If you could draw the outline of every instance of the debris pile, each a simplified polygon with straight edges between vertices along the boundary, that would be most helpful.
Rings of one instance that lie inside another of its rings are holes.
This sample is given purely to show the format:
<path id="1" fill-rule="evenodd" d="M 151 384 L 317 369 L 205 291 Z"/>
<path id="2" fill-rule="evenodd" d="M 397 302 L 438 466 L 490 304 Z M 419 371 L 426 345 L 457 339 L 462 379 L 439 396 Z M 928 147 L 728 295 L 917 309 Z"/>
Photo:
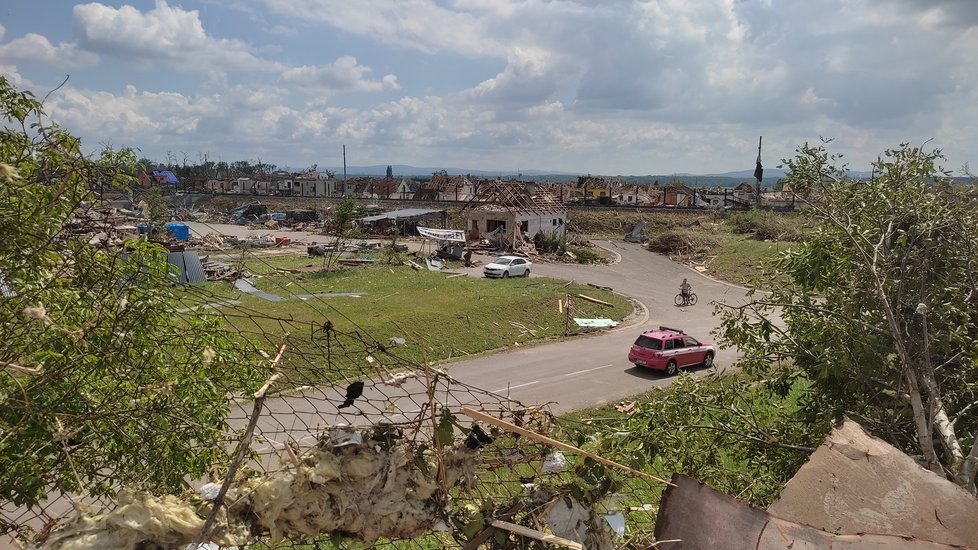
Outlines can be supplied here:
<path id="1" fill-rule="evenodd" d="M 273 544 L 286 538 L 297 541 L 335 532 L 370 545 L 380 538 L 402 539 L 419 536 L 431 530 L 439 516 L 439 505 L 445 497 L 444 490 L 459 486 L 466 490 L 475 482 L 475 452 L 464 447 L 446 451 L 440 466 L 430 453 L 424 454 L 405 442 L 384 448 L 381 442 L 369 440 L 361 444 L 344 444 L 337 447 L 328 440 L 296 458 L 296 463 L 275 473 L 259 476 L 244 474 L 234 480 L 225 498 L 229 508 L 221 511 L 206 541 L 223 546 L 248 545 L 258 536 L 269 536 Z M 96 517 L 80 516 L 51 534 L 41 548 L 49 550 L 69 550 L 85 548 L 170 548 L 193 543 L 203 526 L 211 504 L 197 496 L 174 497 L 124 493 L 114 510 Z"/>

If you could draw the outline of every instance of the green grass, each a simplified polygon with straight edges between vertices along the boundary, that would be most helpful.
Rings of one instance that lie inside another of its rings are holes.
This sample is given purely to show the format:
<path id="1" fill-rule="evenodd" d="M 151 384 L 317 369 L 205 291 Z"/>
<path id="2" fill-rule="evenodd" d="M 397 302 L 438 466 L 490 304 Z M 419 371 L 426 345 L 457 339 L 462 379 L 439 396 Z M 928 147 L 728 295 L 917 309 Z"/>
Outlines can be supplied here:
<path id="1" fill-rule="evenodd" d="M 776 260 L 781 253 L 787 250 L 796 243 L 777 241 L 759 241 L 743 235 L 720 233 L 720 238 L 715 250 L 711 251 L 712 258 L 707 260 L 707 273 L 716 278 L 733 283 L 744 285 L 756 280 L 761 276 L 764 266 Z"/>
<path id="2" fill-rule="evenodd" d="M 407 370 L 421 362 L 438 363 L 532 343 L 564 337 L 564 315 L 558 312 L 558 301 L 569 294 L 584 294 L 613 304 L 612 308 L 576 299 L 574 317 L 605 317 L 620 321 L 633 311 L 629 299 L 589 286 L 540 277 L 493 280 L 470 277 L 449 278 L 443 273 L 417 271 L 405 266 L 374 265 L 310 273 L 282 273 L 276 269 L 321 265 L 321 260 L 299 257 L 274 257 L 247 261 L 245 267 L 259 288 L 275 295 L 330 293 L 362 293 L 361 298 L 341 296 L 271 302 L 237 291 L 227 283 L 207 283 L 184 290 L 181 302 L 184 306 L 230 299 L 241 301 L 239 305 L 220 307 L 216 310 L 231 327 L 260 344 L 271 354 L 282 343 L 289 345 L 283 364 L 306 383 L 334 380 L 363 369 L 370 354 L 392 371 Z M 390 347 L 391 337 L 406 338 L 407 345 Z"/>

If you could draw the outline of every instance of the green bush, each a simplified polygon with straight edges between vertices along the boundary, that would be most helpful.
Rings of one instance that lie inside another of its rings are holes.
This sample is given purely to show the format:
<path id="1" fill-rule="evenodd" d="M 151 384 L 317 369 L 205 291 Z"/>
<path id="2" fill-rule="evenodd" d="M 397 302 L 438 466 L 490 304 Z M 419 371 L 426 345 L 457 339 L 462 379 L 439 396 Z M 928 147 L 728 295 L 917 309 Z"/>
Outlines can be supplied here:
<path id="1" fill-rule="evenodd" d="M 550 231 L 539 231 L 534 237 L 534 244 L 539 252 L 548 253 L 554 253 L 565 248 L 567 238 L 566 233 L 555 230 Z"/>
<path id="2" fill-rule="evenodd" d="M 571 247 L 566 250 L 572 253 L 576 258 L 577 263 L 586 264 L 591 264 L 601 262 L 603 258 L 600 254 L 589 248 L 577 247 Z"/>

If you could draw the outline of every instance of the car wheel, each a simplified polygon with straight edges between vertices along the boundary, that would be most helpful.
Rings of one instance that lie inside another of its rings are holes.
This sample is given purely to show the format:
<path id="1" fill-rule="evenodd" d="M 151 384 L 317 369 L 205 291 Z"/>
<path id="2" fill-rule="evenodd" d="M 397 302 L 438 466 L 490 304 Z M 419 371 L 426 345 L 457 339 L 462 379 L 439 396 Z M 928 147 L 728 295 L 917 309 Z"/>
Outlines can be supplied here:
<path id="1" fill-rule="evenodd" d="M 502 274 L 502 278 L 507 278 L 509 277 L 509 273 L 508 271 L 504 271 Z"/>
<path id="2" fill-rule="evenodd" d="M 708 368 L 713 366 L 713 362 L 714 356 L 713 352 L 707 352 L 703 360 L 702 365 L 707 368 Z"/>
<path id="3" fill-rule="evenodd" d="M 676 374 L 678 370 L 676 360 L 670 360 L 667 364 L 665 370 L 666 374 L 671 376 Z"/>
<path id="4" fill-rule="evenodd" d="M 530 275 L 530 271 L 528 268 L 524 273 L 524 275 L 523 276 L 528 278 Z"/>

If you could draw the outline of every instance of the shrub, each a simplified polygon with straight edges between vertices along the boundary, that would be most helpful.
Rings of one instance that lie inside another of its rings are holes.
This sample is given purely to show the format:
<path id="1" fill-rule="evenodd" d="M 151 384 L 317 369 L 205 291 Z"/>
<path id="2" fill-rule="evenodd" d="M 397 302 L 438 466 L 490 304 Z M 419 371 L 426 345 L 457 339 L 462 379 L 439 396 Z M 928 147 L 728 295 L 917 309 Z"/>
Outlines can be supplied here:
<path id="1" fill-rule="evenodd" d="M 548 253 L 553 253 L 565 248 L 567 239 L 566 234 L 557 230 L 550 231 L 539 231 L 534 237 L 534 244 L 539 252 Z"/>
<path id="2" fill-rule="evenodd" d="M 758 210 L 751 210 L 744 212 L 738 212 L 730 216 L 727 221 L 735 233 L 751 235 L 754 239 L 763 240 L 803 241 L 803 234 L 796 226 L 783 216 L 768 211 Z"/>
<path id="3" fill-rule="evenodd" d="M 589 248 L 570 247 L 566 250 L 572 253 L 576 258 L 577 263 L 588 264 L 601 262 L 603 258 L 600 254 Z"/>

